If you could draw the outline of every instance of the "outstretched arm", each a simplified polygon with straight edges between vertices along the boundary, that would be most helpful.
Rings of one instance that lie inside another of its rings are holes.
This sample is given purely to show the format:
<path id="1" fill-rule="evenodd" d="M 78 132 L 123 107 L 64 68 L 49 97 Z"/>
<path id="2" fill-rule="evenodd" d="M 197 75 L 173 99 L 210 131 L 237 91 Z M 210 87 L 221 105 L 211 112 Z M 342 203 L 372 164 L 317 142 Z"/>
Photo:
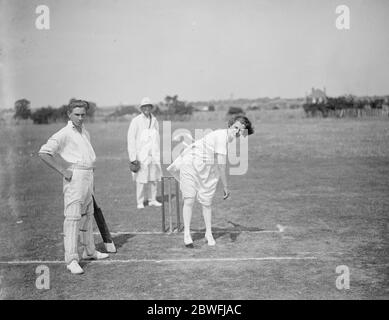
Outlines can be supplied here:
<path id="1" fill-rule="evenodd" d="M 46 153 L 39 153 L 39 156 L 47 165 L 55 170 L 63 176 L 67 181 L 71 181 L 72 175 L 73 174 L 72 171 L 65 168 L 50 154 Z"/>

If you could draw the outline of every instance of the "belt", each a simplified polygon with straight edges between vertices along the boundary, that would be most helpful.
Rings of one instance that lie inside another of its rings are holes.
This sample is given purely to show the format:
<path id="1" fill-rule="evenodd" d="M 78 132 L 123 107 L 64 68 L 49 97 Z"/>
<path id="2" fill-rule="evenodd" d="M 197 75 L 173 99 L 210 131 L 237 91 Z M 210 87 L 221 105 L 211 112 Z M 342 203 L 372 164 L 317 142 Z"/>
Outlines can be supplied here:
<path id="1" fill-rule="evenodd" d="M 71 164 L 73 165 L 70 165 L 69 169 L 82 170 L 94 170 L 95 166 L 91 165 L 75 164 Z"/>

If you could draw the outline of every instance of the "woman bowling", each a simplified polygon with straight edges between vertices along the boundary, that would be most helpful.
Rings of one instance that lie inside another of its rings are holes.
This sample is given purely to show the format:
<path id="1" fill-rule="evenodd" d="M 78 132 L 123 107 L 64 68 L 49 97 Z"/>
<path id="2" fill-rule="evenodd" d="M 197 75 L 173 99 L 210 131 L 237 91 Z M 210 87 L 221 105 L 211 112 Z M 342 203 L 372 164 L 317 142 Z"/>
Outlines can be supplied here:
<path id="1" fill-rule="evenodd" d="M 230 194 L 228 187 L 226 172 L 226 164 L 228 147 L 227 145 L 242 135 L 245 137 L 254 133 L 254 130 L 250 121 L 247 117 L 240 115 L 230 120 L 226 129 L 219 129 L 207 134 L 202 138 L 196 141 L 183 150 L 179 157 L 166 169 L 179 180 L 184 203 L 183 208 L 184 232 L 184 243 L 186 247 L 193 248 L 193 242 L 190 232 L 190 226 L 193 206 L 196 199 L 202 206 L 202 211 L 206 229 L 205 238 L 209 246 L 215 246 L 215 241 L 212 234 L 211 217 L 212 219 L 212 202 L 219 179 L 221 180 L 223 186 L 224 194 L 223 198 L 227 199 Z"/>

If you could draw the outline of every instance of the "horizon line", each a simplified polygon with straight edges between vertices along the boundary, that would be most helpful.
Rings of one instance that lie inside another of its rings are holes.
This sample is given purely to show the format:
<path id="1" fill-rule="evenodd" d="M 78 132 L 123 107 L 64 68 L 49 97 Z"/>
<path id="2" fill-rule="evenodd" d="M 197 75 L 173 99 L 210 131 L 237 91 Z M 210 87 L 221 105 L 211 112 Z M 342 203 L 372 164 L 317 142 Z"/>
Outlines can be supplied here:
<path id="1" fill-rule="evenodd" d="M 269 96 L 265 96 L 254 98 L 242 98 L 244 97 L 230 99 L 226 98 L 214 99 L 216 98 L 205 100 L 178 100 L 187 103 L 212 102 L 223 102 L 243 100 L 255 101 L 256 100 L 265 99 L 276 100 L 274 99 L 287 100 L 302 99 L 306 98 L 306 94 L 302 96 L 292 97 L 273 96 L 273 97 Z M 125 103 L 119 102 L 115 104 L 109 104 L 100 105 L 94 101 L 90 99 L 81 99 L 86 101 L 96 103 L 97 108 L 109 108 L 123 106 L 136 106 L 140 103 Z M 383 94 L 369 94 L 359 95 L 352 93 L 343 93 L 343 94 L 331 96 L 332 95 L 327 95 L 327 97 L 342 97 L 346 96 L 363 97 L 389 97 L 389 93 Z M 57 108 L 67 104 L 65 103 L 60 103 L 57 107 L 53 104 L 44 104 L 40 106 L 36 107 L 31 107 L 31 109 L 38 109 L 44 107 L 49 107 Z M 2 108 L 0 105 L 0 110 L 4 111 L 5 110 L 13 110 L 13 106 L 9 108 Z M 14 100 L 15 102 L 19 100 L 24 99 L 31 101 L 27 98 L 22 98 Z M 155 103 L 155 104 L 159 104 L 164 101 L 162 100 Z M 68 100 L 75 98 L 73 97 Z"/>

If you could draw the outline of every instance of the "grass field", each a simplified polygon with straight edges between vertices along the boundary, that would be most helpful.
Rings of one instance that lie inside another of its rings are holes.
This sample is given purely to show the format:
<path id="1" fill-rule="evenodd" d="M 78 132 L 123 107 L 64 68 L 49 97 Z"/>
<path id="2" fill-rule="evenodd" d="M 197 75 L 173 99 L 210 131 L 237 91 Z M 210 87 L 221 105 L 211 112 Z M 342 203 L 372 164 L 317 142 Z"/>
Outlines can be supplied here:
<path id="1" fill-rule="evenodd" d="M 0 293 L 2 299 L 389 299 L 388 271 L 389 191 L 389 124 L 387 120 L 281 119 L 255 123 L 256 133 L 249 139 L 249 165 L 247 175 L 230 177 L 231 199 L 223 202 L 221 186 L 214 202 L 213 223 L 217 245 L 209 248 L 204 241 L 203 224 L 200 207 L 196 206 L 193 217 L 195 249 L 184 248 L 182 234 L 160 234 L 161 214 L 159 209 L 146 207 L 145 211 L 136 211 L 135 186 L 129 175 L 126 145 L 127 123 L 97 123 L 88 125 L 98 160 L 95 175 L 96 196 L 112 233 L 119 252 L 104 262 L 82 263 L 86 272 L 78 277 L 67 272 L 63 262 L 63 238 L 62 234 L 63 212 L 62 183 L 60 176 L 44 165 L 37 156 L 38 149 L 61 125 L 0 127 L 1 174 L 0 179 Z M 48 266 L 50 271 L 50 290 L 38 290 L 35 285 L 36 267 L 43 264 Z M 338 290 L 335 284 L 339 275 L 335 269 L 341 265 L 348 266 L 350 273 L 350 289 Z M 221 122 L 173 123 L 173 128 L 216 128 L 225 125 Z M 103 250 L 100 236 L 96 233 L 97 246 Z M 282 233 L 278 225 L 286 227 Z"/>

